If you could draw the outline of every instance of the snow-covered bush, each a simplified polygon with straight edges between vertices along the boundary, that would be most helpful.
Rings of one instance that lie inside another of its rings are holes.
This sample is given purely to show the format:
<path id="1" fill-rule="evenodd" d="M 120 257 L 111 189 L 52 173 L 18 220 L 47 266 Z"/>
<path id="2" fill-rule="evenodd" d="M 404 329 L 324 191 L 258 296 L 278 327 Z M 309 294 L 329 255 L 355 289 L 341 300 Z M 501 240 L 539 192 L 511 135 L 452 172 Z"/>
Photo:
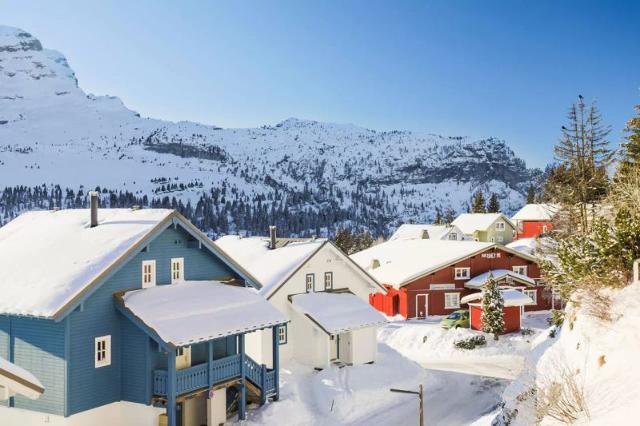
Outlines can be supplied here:
<path id="1" fill-rule="evenodd" d="M 470 350 L 474 349 L 479 346 L 483 346 L 486 345 L 486 340 L 483 335 L 474 336 L 469 338 L 453 342 L 456 348 Z"/>

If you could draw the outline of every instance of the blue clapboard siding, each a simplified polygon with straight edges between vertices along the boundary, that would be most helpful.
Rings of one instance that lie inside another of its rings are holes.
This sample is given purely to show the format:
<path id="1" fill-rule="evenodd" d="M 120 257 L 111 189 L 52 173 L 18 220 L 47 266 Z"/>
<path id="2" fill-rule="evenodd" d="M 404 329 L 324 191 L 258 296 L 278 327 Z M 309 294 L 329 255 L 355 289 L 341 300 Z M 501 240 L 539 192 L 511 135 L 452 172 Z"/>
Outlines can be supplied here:
<path id="1" fill-rule="evenodd" d="M 11 317 L 11 332 L 14 340 L 13 361 L 37 377 L 45 387 L 45 392 L 38 400 L 33 400 L 20 396 L 15 397 L 15 407 L 25 409 L 60 415 L 64 415 L 65 404 L 66 362 L 64 358 L 65 354 L 65 321 L 56 323 L 50 320 L 38 319 L 23 317 Z"/>
<path id="2" fill-rule="evenodd" d="M 198 248 L 197 244 L 188 244 L 188 234 L 181 229 L 170 226 L 149 244 L 148 250 L 142 251 L 113 275 L 84 302 L 82 309 L 78 309 L 69 315 L 70 331 L 69 414 L 73 414 L 116 401 L 123 400 L 148 403 L 149 395 L 146 391 L 146 380 L 152 380 L 151 365 L 146 370 L 149 377 L 130 373 L 138 368 L 144 373 L 148 355 L 143 351 L 148 339 L 140 333 L 123 338 L 123 329 L 129 330 L 128 326 L 122 326 L 122 322 L 129 321 L 114 309 L 113 294 L 118 291 L 129 289 L 141 288 L 142 261 L 155 259 L 157 285 L 170 284 L 170 260 L 174 257 L 184 257 L 185 279 L 190 280 L 212 280 L 238 276 L 219 259 L 204 248 Z M 95 337 L 111 335 L 112 357 L 110 366 L 95 368 L 94 353 Z M 163 355 L 157 352 L 157 345 L 151 344 L 156 349 L 149 354 L 150 363 L 162 360 Z M 144 385 L 136 382 L 140 380 L 145 380 Z M 162 368 L 166 368 L 166 357 Z M 127 379 L 123 378 L 124 374 L 128 374 Z"/>
<path id="3" fill-rule="evenodd" d="M 121 323 L 121 337 L 122 341 L 121 360 L 122 371 L 121 382 L 121 399 L 128 401 L 148 404 L 150 401 L 147 396 L 147 379 L 151 380 L 148 375 L 147 370 L 147 354 L 148 342 L 146 334 L 126 318 L 122 318 Z"/>
<path id="4" fill-rule="evenodd" d="M 9 317 L 0 314 L 0 357 L 9 360 Z M 4 401 L 0 400 L 0 406 L 8 406 L 8 401 Z"/>

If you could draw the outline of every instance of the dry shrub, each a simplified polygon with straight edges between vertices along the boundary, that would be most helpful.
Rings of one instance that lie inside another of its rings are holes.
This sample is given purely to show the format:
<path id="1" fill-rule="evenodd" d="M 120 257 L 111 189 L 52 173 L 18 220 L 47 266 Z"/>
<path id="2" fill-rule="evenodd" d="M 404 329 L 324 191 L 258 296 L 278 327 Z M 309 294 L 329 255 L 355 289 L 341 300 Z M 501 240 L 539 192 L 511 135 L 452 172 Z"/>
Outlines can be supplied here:
<path id="1" fill-rule="evenodd" d="M 584 417 L 589 418 L 589 414 L 583 385 L 579 381 L 579 373 L 571 371 L 565 364 L 559 368 L 559 380 L 557 377 L 542 388 L 538 387 L 536 394 L 537 399 L 536 404 L 538 424 L 546 417 L 550 417 L 565 424 L 572 424 Z"/>
<path id="2" fill-rule="evenodd" d="M 606 360 L 605 355 L 600 355 L 598 358 L 598 364 L 601 368 L 606 362 Z"/>
<path id="3" fill-rule="evenodd" d="M 612 301 L 611 297 L 604 292 L 602 288 L 613 287 L 619 287 L 624 286 L 624 280 L 612 273 L 612 276 L 604 282 L 602 278 L 585 279 L 583 287 L 578 296 L 581 308 L 583 313 L 589 316 L 608 323 L 613 321 L 613 316 L 611 311 Z"/>

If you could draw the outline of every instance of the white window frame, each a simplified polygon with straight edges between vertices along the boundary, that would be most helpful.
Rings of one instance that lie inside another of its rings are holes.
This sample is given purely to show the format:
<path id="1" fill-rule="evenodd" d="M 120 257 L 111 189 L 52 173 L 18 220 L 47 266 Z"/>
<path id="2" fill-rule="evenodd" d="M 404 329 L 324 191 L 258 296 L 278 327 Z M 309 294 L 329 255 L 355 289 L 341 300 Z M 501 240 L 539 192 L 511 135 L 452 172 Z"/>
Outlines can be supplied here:
<path id="1" fill-rule="evenodd" d="M 307 273 L 305 276 L 305 288 L 306 292 L 314 292 L 315 290 L 315 273 Z"/>
<path id="2" fill-rule="evenodd" d="M 325 290 L 329 290 L 333 289 L 333 272 L 329 271 L 331 272 L 325 272 L 324 275 L 324 286 Z M 329 282 L 328 280 L 329 277 Z"/>
<path id="3" fill-rule="evenodd" d="M 458 236 L 457 232 L 450 232 L 448 235 L 448 240 L 458 241 Z"/>
<path id="4" fill-rule="evenodd" d="M 173 284 L 179 282 L 185 281 L 184 275 L 184 258 L 182 257 L 180 258 L 171 258 L 170 266 L 170 270 L 171 282 Z"/>
<path id="5" fill-rule="evenodd" d="M 104 367 L 111 365 L 111 335 L 107 335 L 105 336 L 96 337 L 94 343 L 94 354 L 95 368 L 99 368 Z"/>
<path id="6" fill-rule="evenodd" d="M 156 260 L 142 260 L 141 274 L 141 278 L 142 288 L 147 288 L 156 286 Z M 147 265 L 150 268 L 148 272 L 146 270 Z"/>
<path id="7" fill-rule="evenodd" d="M 537 306 L 537 290 L 533 289 L 526 289 L 522 291 L 524 292 L 523 293 L 528 296 L 533 300 L 535 306 L 536 304 Z"/>
<path id="8" fill-rule="evenodd" d="M 498 231 L 504 231 L 506 228 L 506 223 L 503 221 L 497 221 L 495 225 L 495 229 Z"/>
<path id="9" fill-rule="evenodd" d="M 470 279 L 470 267 L 458 267 L 460 268 L 455 268 L 454 272 L 455 280 L 466 280 Z M 465 271 L 464 272 L 464 273 L 461 272 Z"/>
<path id="10" fill-rule="evenodd" d="M 288 334 L 287 325 L 286 324 L 282 325 L 278 328 L 278 344 L 281 345 L 287 344 L 288 340 Z"/>
<path id="11" fill-rule="evenodd" d="M 528 270 L 528 269 L 527 265 L 519 265 L 515 266 L 512 266 L 512 271 L 521 275 L 527 276 Z M 520 270 L 523 270 L 524 272 L 525 273 L 520 272 Z M 524 269 L 522 269 L 523 267 Z"/>
<path id="12" fill-rule="evenodd" d="M 456 292 L 454 293 L 444 293 L 444 304 L 445 304 L 444 308 L 447 309 L 456 309 L 460 308 L 460 293 Z M 448 304 L 448 299 L 452 297 L 452 296 L 455 297 L 456 303 L 457 304 Z"/>

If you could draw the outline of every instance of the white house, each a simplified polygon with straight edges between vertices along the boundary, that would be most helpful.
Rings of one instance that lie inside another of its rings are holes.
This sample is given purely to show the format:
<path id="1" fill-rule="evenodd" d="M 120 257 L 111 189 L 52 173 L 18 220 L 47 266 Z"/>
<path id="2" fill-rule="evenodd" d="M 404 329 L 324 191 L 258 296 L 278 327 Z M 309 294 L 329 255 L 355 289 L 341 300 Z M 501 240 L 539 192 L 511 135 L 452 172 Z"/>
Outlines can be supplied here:
<path id="1" fill-rule="evenodd" d="M 377 358 L 376 331 L 378 326 L 386 322 L 385 318 L 368 304 L 369 295 L 374 292 L 386 293 L 386 289 L 355 263 L 331 242 L 325 239 L 277 239 L 272 229 L 272 238 L 228 236 L 217 239 L 216 244 L 241 266 L 252 273 L 263 287 L 257 291 L 271 303 L 291 321 L 279 330 L 280 358 L 283 365 L 292 360 L 317 368 L 324 368 L 332 363 L 357 364 L 373 362 Z M 271 357 L 270 337 L 260 331 L 247 334 L 247 352 L 252 358 L 269 366 Z"/>
<path id="2" fill-rule="evenodd" d="M 421 239 L 444 240 L 459 241 L 474 240 L 466 235 L 461 229 L 454 225 L 413 224 L 404 224 L 399 227 L 389 239 L 389 241 L 398 240 Z"/>
<path id="3" fill-rule="evenodd" d="M 465 213 L 458 216 L 451 224 L 456 226 L 469 237 L 477 241 L 504 244 L 511 243 L 516 237 L 516 225 L 507 217 L 503 214 L 499 213 Z"/>

